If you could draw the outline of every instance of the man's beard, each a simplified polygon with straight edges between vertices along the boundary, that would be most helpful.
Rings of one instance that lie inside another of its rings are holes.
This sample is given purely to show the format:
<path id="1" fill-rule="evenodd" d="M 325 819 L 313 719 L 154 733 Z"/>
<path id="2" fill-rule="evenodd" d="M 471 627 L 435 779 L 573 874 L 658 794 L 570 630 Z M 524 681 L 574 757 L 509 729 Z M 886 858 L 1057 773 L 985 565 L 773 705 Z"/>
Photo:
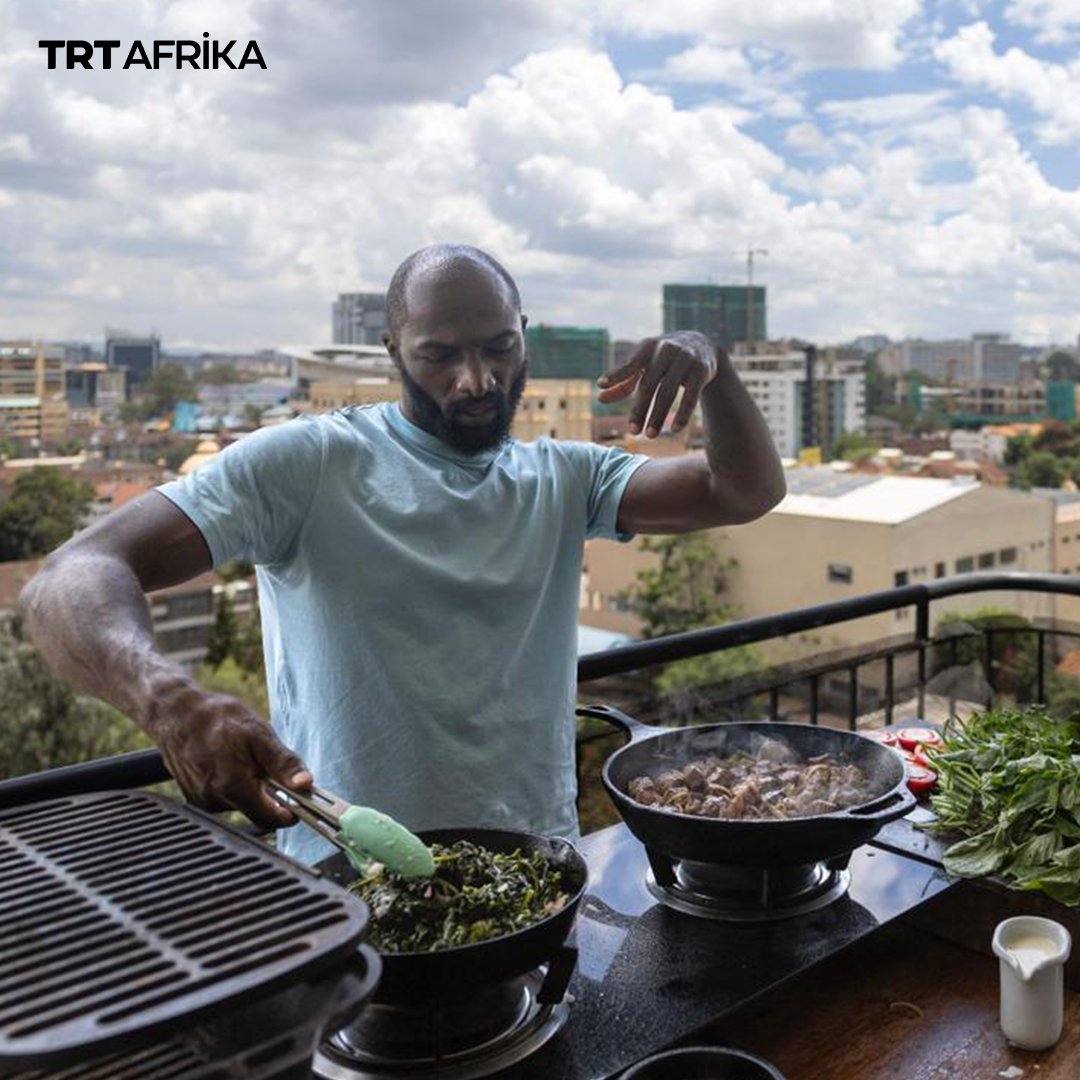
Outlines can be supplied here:
<path id="1" fill-rule="evenodd" d="M 451 404 L 444 411 L 399 364 L 399 370 L 411 419 L 421 428 L 457 450 L 472 453 L 492 449 L 506 440 L 526 382 L 527 365 L 523 364 L 522 369 L 511 384 L 508 393 L 498 387 L 482 398 L 468 398 Z M 460 422 L 460 408 L 464 404 L 472 408 L 489 407 L 495 411 L 492 420 L 482 425 L 468 425 Z"/>

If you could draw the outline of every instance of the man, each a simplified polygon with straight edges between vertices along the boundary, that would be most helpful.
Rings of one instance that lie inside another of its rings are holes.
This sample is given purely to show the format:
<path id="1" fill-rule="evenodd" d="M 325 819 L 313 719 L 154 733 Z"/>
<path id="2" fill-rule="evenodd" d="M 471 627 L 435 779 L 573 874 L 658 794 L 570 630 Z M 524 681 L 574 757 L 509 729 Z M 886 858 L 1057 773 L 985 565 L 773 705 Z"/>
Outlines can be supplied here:
<path id="1" fill-rule="evenodd" d="M 699 334 L 682 333 L 645 341 L 621 368 L 600 378 L 602 402 L 632 397 L 630 430 L 655 437 L 682 391 L 672 427 L 683 428 L 701 399 L 707 454 L 659 461 L 591 444 L 542 440 L 524 445 L 506 437 L 527 374 L 521 306 L 515 282 L 493 258 L 472 247 L 439 245 L 416 252 L 397 270 L 388 293 L 387 348 L 402 377 L 402 402 L 304 418 L 256 433 L 227 449 L 198 471 L 121 508 L 59 549 L 25 590 L 22 603 L 32 637 L 55 669 L 78 688 L 112 703 L 147 730 L 190 800 L 207 808 L 237 807 L 267 827 L 290 824 L 293 818 L 264 792 L 263 778 L 302 791 L 314 778 L 351 801 L 376 806 L 414 828 L 488 826 L 566 835 L 575 832 L 574 747 L 575 641 L 583 541 L 592 535 L 628 539 L 635 533 L 668 533 L 750 521 L 770 509 L 785 493 L 782 469 L 766 427 L 726 356 Z M 234 557 L 257 564 L 272 728 L 240 701 L 206 691 L 157 651 L 143 593 L 182 581 Z M 325 842 L 303 829 L 282 834 L 285 851 L 310 862 L 326 854 Z"/>

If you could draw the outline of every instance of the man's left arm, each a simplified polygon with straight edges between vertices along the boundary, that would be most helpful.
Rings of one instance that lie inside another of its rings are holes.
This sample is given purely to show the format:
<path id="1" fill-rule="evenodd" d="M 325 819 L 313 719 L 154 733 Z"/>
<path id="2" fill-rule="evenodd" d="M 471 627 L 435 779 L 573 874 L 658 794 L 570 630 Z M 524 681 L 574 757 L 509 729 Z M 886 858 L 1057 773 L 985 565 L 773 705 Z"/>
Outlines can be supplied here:
<path id="1" fill-rule="evenodd" d="M 725 351 L 697 332 L 681 332 L 645 341 L 622 367 L 600 378 L 600 401 L 616 401 L 633 394 L 629 430 L 658 436 L 680 390 L 683 394 L 671 426 L 677 431 L 685 427 L 700 399 L 705 436 L 705 454 L 653 460 L 638 468 L 628 483 L 620 503 L 617 526 L 621 532 L 668 534 L 752 521 L 776 505 L 787 493 L 783 468 L 764 419 L 742 383 Z"/>

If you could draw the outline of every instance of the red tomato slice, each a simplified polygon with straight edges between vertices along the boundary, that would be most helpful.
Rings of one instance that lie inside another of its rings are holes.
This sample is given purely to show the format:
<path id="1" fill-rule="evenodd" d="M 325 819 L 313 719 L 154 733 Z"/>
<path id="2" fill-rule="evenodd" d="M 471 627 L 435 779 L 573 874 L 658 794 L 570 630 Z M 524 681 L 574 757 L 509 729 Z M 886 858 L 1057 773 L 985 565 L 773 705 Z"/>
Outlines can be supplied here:
<path id="1" fill-rule="evenodd" d="M 860 735 L 873 741 L 875 741 L 887 746 L 894 747 L 898 745 L 898 741 L 896 737 L 892 732 L 876 729 L 860 731 Z"/>
<path id="2" fill-rule="evenodd" d="M 937 781 L 937 774 L 931 770 L 918 765 L 908 764 L 906 781 L 909 788 L 914 794 L 919 795 L 926 793 L 934 787 Z"/>
<path id="3" fill-rule="evenodd" d="M 926 746 L 921 745 L 916 747 L 914 751 L 911 752 L 914 763 L 922 767 L 932 770 L 934 769 L 934 761 L 928 752 Z"/>
<path id="4" fill-rule="evenodd" d="M 945 745 L 940 735 L 935 729 L 922 727 L 901 729 L 896 733 L 900 744 L 907 749 L 913 749 L 919 745 L 938 747 Z"/>

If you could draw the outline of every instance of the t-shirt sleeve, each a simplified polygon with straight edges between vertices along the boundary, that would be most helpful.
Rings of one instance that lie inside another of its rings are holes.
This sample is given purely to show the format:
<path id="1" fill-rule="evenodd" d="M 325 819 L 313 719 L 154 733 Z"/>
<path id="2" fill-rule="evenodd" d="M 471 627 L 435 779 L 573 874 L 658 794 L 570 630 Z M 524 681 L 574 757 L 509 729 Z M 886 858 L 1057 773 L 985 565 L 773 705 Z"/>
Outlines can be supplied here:
<path id="1" fill-rule="evenodd" d="M 233 558 L 265 566 L 286 560 L 293 551 L 318 488 L 324 460 L 324 434 L 317 419 L 303 417 L 255 432 L 222 451 L 189 475 L 156 489 L 181 509 L 203 534 L 216 566 Z"/>
<path id="2" fill-rule="evenodd" d="M 590 467 L 588 494 L 588 511 L 586 534 L 586 539 L 607 538 L 624 542 L 633 538 L 634 534 L 617 530 L 616 525 L 619 506 L 627 484 L 636 470 L 651 459 L 646 455 L 632 454 L 620 448 L 606 448 L 590 444 L 581 444 L 587 448 Z"/>

